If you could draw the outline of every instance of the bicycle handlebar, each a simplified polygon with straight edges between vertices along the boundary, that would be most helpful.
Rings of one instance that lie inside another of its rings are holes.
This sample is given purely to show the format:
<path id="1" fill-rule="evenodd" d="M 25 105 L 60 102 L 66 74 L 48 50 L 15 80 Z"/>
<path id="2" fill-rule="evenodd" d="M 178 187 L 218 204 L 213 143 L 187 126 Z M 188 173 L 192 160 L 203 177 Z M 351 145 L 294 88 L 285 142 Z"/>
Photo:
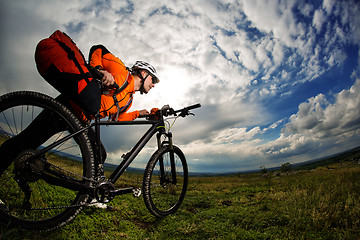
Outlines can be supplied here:
<path id="1" fill-rule="evenodd" d="M 168 105 L 165 105 L 158 111 L 161 112 L 162 116 L 171 116 L 171 115 L 184 117 L 190 115 L 194 115 L 194 114 L 189 112 L 189 110 L 190 110 L 202 107 L 201 106 L 201 104 L 199 103 L 177 110 L 175 110 Z M 142 115 L 144 116 L 139 116 L 138 118 L 150 118 L 154 115 Z M 176 113 L 180 113 L 179 115 Z"/>
<path id="2" fill-rule="evenodd" d="M 195 115 L 189 112 L 189 111 L 193 109 L 195 109 L 201 107 L 201 104 L 199 103 L 177 110 L 175 110 L 168 105 L 163 106 L 161 110 L 163 116 L 167 116 L 172 115 L 177 116 L 177 113 L 180 113 L 179 116 L 184 117 L 191 114 L 193 115 Z"/>

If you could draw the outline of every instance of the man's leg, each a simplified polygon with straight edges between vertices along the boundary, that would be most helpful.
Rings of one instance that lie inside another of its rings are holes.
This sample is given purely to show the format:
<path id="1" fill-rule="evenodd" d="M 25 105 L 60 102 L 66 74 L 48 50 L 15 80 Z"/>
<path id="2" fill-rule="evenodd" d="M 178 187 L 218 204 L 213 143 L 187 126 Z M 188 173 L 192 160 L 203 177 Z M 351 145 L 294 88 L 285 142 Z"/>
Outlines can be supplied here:
<path id="1" fill-rule="evenodd" d="M 106 150 L 101 141 L 100 142 L 100 146 L 97 146 L 96 140 L 96 136 L 95 131 L 93 128 L 90 128 L 87 133 L 87 135 L 90 141 L 93 151 L 96 164 L 103 164 L 107 156 Z M 56 98 L 56 100 L 57 100 L 68 108 L 72 111 L 73 109 L 72 105 L 70 104 L 69 100 L 62 95 L 61 95 Z M 98 155 L 98 150 L 96 150 L 100 148 L 101 149 L 101 153 L 99 157 Z M 75 114 L 75 115 L 82 124 L 84 124 L 80 118 Z"/>
<path id="2" fill-rule="evenodd" d="M 107 156 L 106 150 L 101 141 L 100 140 L 100 145 L 99 147 L 96 141 L 96 136 L 95 132 L 93 128 L 90 128 L 87 134 L 89 139 L 91 143 L 92 148 L 94 153 L 97 176 L 102 176 L 104 175 L 103 166 Z M 99 149 L 101 152 L 100 156 L 99 154 Z"/>

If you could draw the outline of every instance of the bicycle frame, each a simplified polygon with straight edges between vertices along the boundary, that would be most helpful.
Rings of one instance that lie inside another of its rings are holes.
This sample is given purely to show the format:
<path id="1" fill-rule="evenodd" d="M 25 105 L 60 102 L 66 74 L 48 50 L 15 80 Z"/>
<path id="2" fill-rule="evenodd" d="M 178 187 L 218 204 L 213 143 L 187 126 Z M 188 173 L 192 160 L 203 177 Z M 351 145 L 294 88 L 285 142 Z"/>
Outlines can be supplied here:
<path id="1" fill-rule="evenodd" d="M 168 116 L 168 114 L 176 116 L 176 113 L 183 117 L 190 114 L 189 110 L 200 107 L 200 104 L 197 104 L 175 111 L 167 105 L 160 111 L 159 120 L 116 121 L 100 121 L 100 115 L 96 116 L 94 123 L 84 127 L 78 131 L 67 136 L 53 143 L 39 151 L 38 153 L 28 159 L 41 158 L 46 152 L 73 137 L 84 132 L 93 127 L 95 128 L 96 140 L 96 146 L 100 146 L 100 126 L 105 125 L 109 126 L 116 125 L 152 125 L 147 131 L 129 152 L 123 156 L 123 160 L 114 171 L 106 182 L 102 182 L 100 183 L 94 179 L 88 179 L 84 176 L 81 180 L 75 179 L 63 174 L 62 172 L 51 169 L 50 170 L 51 164 L 44 162 L 44 166 L 46 170 L 40 173 L 35 173 L 51 184 L 65 187 L 77 191 L 88 192 L 86 193 L 93 194 L 93 189 L 101 188 L 101 184 L 109 184 L 113 186 L 120 177 L 155 133 L 157 133 L 158 147 L 159 148 L 165 143 L 169 146 L 171 171 L 171 183 L 175 184 L 177 183 L 175 166 L 174 153 L 172 142 L 172 134 L 165 131 L 164 116 Z M 127 188 L 123 189 L 105 190 L 113 196 L 133 192 L 134 188 Z M 168 179 L 165 179 L 163 160 L 159 158 L 160 172 L 160 182 L 169 181 Z M 101 155 L 101 148 L 97 147 L 97 149 L 93 149 L 93 153 Z M 161 136 L 165 134 L 169 141 L 161 142 Z M 62 181 L 58 181 L 60 177 Z M 95 185 L 90 183 L 97 183 Z M 163 110 L 166 112 L 163 114 Z"/>
<path id="2" fill-rule="evenodd" d="M 149 141 L 155 133 L 158 133 L 157 137 L 158 139 L 158 147 L 162 146 L 161 145 L 160 137 L 164 134 L 168 135 L 170 144 L 172 144 L 171 135 L 165 133 L 163 116 L 160 120 L 156 121 L 148 120 L 126 121 L 100 121 L 100 117 L 97 117 L 94 123 L 82 128 L 82 129 L 63 138 L 53 143 L 46 147 L 41 150 L 35 155 L 31 158 L 36 158 L 44 154 L 51 149 L 61 144 L 71 138 L 93 127 L 95 127 L 96 138 L 97 146 L 100 146 L 100 127 L 104 125 L 108 126 L 110 125 L 114 126 L 121 125 L 151 125 L 151 126 L 130 151 L 127 153 L 122 161 L 108 179 L 108 183 L 115 184 L 116 182 L 125 171 L 129 165 L 133 162 L 136 157 L 143 148 Z M 84 191 L 90 191 L 94 189 L 94 187 L 88 184 L 78 180 L 70 179 L 61 176 L 61 174 L 52 172 L 51 170 L 47 170 L 58 177 L 51 176 L 45 173 L 41 173 L 41 177 L 46 181 L 52 184 L 62 186 L 69 188 L 73 190 Z M 121 189 L 110 191 L 115 195 L 132 192 L 133 188 L 128 188 L 124 189 Z M 101 154 L 101 148 L 97 149 L 93 149 L 94 154 Z M 61 177 L 63 181 L 57 181 Z M 171 154 L 172 160 L 173 162 L 173 154 Z M 176 178 L 172 180 L 176 183 Z M 161 172 L 164 171 L 162 167 Z"/>
<path id="3" fill-rule="evenodd" d="M 157 121 L 140 120 L 136 121 L 99 121 L 94 123 L 89 127 L 95 126 L 96 134 L 98 138 L 97 140 L 99 144 L 100 140 L 100 126 L 105 125 L 152 125 L 129 152 L 125 156 L 122 162 L 118 166 L 109 178 L 108 181 L 114 184 L 124 172 L 127 168 L 133 161 L 143 148 L 149 141 L 155 133 L 159 132 L 164 133 L 162 126 L 164 126 L 163 121 Z"/>

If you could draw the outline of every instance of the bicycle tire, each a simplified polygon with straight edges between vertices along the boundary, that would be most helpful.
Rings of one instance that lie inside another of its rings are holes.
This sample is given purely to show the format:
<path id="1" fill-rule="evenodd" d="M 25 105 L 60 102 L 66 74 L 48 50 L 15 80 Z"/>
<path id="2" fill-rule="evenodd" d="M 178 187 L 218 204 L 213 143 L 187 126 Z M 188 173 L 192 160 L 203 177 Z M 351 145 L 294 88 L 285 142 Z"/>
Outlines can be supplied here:
<path id="1" fill-rule="evenodd" d="M 145 170 L 143 182 L 143 195 L 146 207 L 155 217 L 164 217 L 177 211 L 181 204 L 185 196 L 188 182 L 188 170 L 185 157 L 182 151 L 177 146 L 173 146 L 174 159 L 176 172 L 176 181 L 174 184 L 171 169 L 171 150 L 167 144 L 159 149 L 153 154 L 148 163 Z M 161 174 L 160 164 L 162 160 L 164 167 L 164 174 Z"/>
<path id="2" fill-rule="evenodd" d="M 33 171 L 43 171 L 43 162 L 50 163 L 52 168 L 59 168 L 67 174 L 88 184 L 86 179 L 92 179 L 94 175 L 94 158 L 89 139 L 84 132 L 70 139 L 55 149 L 47 152 L 40 160 L 36 159 L 29 163 L 28 157 L 32 155 L 58 138 L 81 129 L 81 123 L 69 109 L 54 99 L 41 93 L 26 91 L 19 91 L 6 94 L 0 97 L 0 148 L 6 149 L 10 144 L 8 140 L 14 139 L 26 130 L 28 125 L 33 122 L 42 112 L 50 113 L 51 119 L 61 119 L 65 130 L 53 136 L 37 149 L 26 149 L 11 155 L 2 154 L 0 162 L 11 158 L 11 163 L 0 176 L 0 221 L 12 227 L 33 230 L 52 230 L 63 226 L 75 218 L 82 209 L 82 205 L 90 201 L 89 195 L 81 192 L 50 184 L 39 177 Z M 30 187 L 30 197 L 27 199 L 28 189 Z M 13 156 L 6 159 L 4 155 Z"/>

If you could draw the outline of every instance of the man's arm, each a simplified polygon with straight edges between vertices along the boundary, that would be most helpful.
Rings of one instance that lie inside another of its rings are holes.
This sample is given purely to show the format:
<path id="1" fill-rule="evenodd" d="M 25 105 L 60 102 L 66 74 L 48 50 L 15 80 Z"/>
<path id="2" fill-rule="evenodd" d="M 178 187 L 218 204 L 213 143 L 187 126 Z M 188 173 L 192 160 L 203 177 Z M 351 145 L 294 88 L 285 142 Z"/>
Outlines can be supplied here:
<path id="1" fill-rule="evenodd" d="M 127 113 L 127 112 L 120 114 L 117 120 L 120 121 L 132 121 L 139 117 L 144 116 L 150 115 L 149 114 L 149 113 L 146 109 L 142 109 L 144 110 L 135 111 Z"/>

